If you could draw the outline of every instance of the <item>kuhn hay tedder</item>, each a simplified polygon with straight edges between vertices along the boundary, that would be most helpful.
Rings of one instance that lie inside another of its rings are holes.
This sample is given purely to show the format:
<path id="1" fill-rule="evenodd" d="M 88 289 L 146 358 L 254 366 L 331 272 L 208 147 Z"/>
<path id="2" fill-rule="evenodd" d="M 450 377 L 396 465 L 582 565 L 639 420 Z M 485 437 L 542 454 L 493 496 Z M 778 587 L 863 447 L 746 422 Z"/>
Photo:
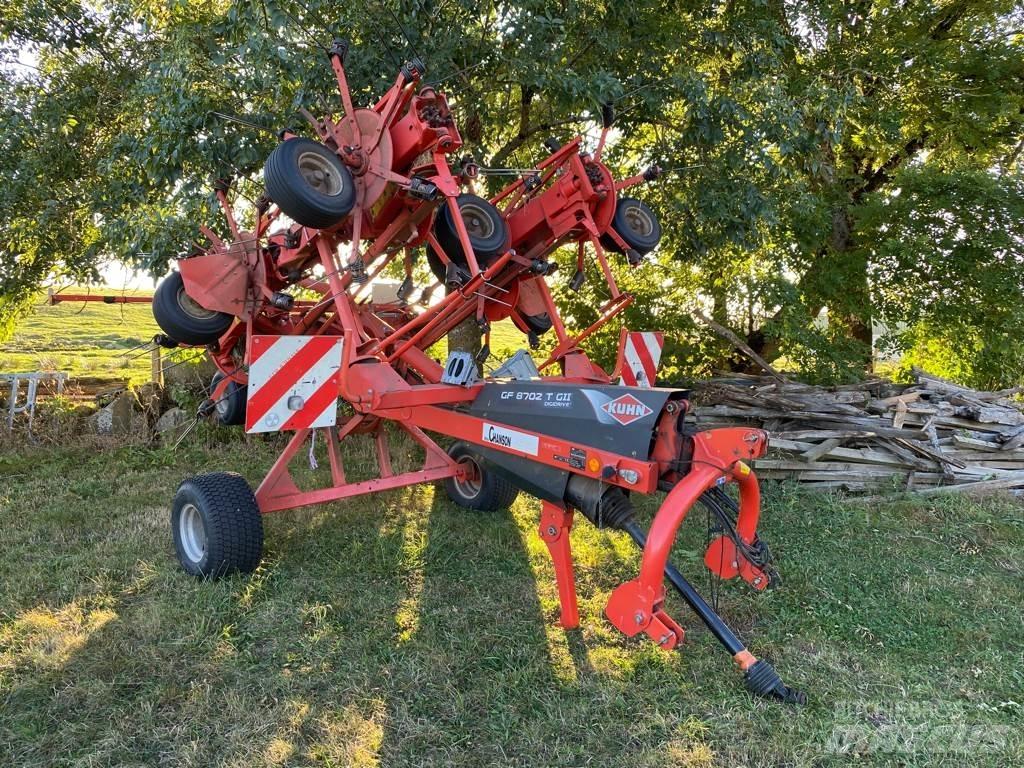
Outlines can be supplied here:
<path id="1" fill-rule="evenodd" d="M 687 391 L 651 387 L 660 334 L 620 332 L 619 360 L 610 374 L 591 361 L 579 345 L 631 303 L 609 269 L 609 252 L 622 255 L 635 267 L 657 245 L 661 232 L 655 213 L 623 190 L 659 176 L 657 167 L 621 181 L 600 160 L 613 115 L 604 109 L 602 138 L 591 153 L 580 140 L 546 144 L 550 154 L 489 200 L 472 194 L 474 179 L 491 171 L 458 154 L 463 144 L 444 93 L 421 83 L 425 68 L 417 58 L 403 66 L 390 90 L 371 108 L 354 107 L 343 67 L 348 46 L 338 41 L 329 52 L 343 107 L 338 120 L 305 114 L 317 139 L 285 133 L 264 166 L 265 196 L 257 202 L 254 230 L 240 229 L 228 200 L 228 183 L 216 188 L 231 234 L 229 241 L 204 228 L 210 246 L 184 257 L 153 298 L 154 315 L 172 344 L 206 346 L 219 369 L 207 407 L 223 423 L 245 423 L 248 432 L 295 432 L 255 493 L 236 473 L 208 473 L 185 480 L 174 498 L 171 523 L 178 557 L 186 571 L 203 577 L 255 570 L 264 541 L 261 514 L 439 480 L 455 504 L 484 511 L 505 508 L 521 489 L 543 501 L 539 529 L 554 562 L 564 628 L 579 625 L 569 534 L 577 511 L 599 527 L 625 531 L 643 550 L 639 576 L 613 590 L 605 614 L 627 636 L 644 633 L 665 650 L 681 644 L 685 630 L 665 612 L 666 578 L 737 661 L 752 692 L 802 702 L 803 695 L 786 687 L 769 663 L 756 659 L 668 559 L 679 526 L 698 499 L 715 515 L 721 532 L 706 551 L 706 567 L 722 578 L 739 576 L 760 591 L 773 579 L 767 550 L 756 534 L 760 505 L 758 484 L 746 461 L 764 455 L 767 433 L 744 428 L 697 431 L 686 423 Z M 585 281 L 587 258 L 594 258 L 610 294 L 594 325 L 573 336 L 564 328 L 546 281 L 555 269 L 552 252 L 571 243 L 577 247 L 571 289 Z M 489 324 L 509 318 L 536 344 L 539 334 L 555 333 L 553 351 L 538 365 L 522 351 L 481 380 L 477 366 L 489 353 Z M 470 317 L 485 338 L 481 357 L 454 351 L 442 366 L 424 351 Z M 346 479 L 343 445 L 354 434 L 372 435 L 379 472 L 373 480 Z M 329 460 L 318 487 L 300 490 L 289 465 L 319 433 Z M 424 464 L 414 471 L 393 471 L 387 425 L 422 447 Z M 629 495 L 667 492 L 648 533 L 635 520 Z M 399 258 L 406 278 L 389 300 L 375 300 L 369 284 Z M 414 259 L 423 251 L 437 281 L 412 299 Z M 427 433 L 455 439 L 446 452 Z M 721 487 L 738 484 L 738 505 Z M 431 293 L 443 285 L 446 295 L 431 301 Z"/>

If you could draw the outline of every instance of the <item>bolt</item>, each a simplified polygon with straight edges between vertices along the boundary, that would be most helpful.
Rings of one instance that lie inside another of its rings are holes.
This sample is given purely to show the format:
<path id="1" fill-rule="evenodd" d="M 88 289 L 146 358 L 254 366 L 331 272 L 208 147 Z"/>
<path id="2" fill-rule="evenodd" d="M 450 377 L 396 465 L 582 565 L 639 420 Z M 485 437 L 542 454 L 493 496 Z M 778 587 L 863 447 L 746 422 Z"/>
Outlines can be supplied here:
<path id="1" fill-rule="evenodd" d="M 552 525 L 547 528 L 547 532 L 549 536 L 554 536 L 557 534 L 557 530 L 555 526 Z"/>
<path id="2" fill-rule="evenodd" d="M 638 611 L 635 615 L 635 624 L 639 625 L 643 624 L 645 615 L 642 611 Z"/>

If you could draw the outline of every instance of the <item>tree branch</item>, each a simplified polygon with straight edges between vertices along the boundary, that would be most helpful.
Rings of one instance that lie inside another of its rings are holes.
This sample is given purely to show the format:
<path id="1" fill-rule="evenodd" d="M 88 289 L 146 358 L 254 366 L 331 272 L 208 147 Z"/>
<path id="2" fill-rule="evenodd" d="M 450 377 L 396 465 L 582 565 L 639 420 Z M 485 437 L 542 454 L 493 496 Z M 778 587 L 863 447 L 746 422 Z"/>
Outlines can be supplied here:
<path id="1" fill-rule="evenodd" d="M 695 307 L 692 312 L 695 317 L 710 328 L 716 334 L 730 342 L 737 350 L 749 358 L 777 380 L 785 381 L 784 377 L 775 370 L 764 358 L 759 355 L 733 332 L 724 326 L 708 317 Z"/>
<path id="2" fill-rule="evenodd" d="M 1003 162 L 1002 165 L 1004 171 L 1012 169 L 1024 149 L 1024 138 L 1021 139 Z"/>
<path id="3" fill-rule="evenodd" d="M 540 123 L 534 126 L 523 129 L 505 145 L 494 154 L 490 161 L 490 167 L 501 167 L 507 160 L 510 155 L 526 143 L 528 139 L 540 132 L 548 131 L 561 126 L 578 122 L 582 119 L 576 114 L 565 119 L 551 122 Z"/>
<path id="4" fill-rule="evenodd" d="M 852 202 L 856 203 L 865 195 L 877 190 L 891 179 L 892 172 L 896 170 L 902 163 L 924 148 L 927 137 L 927 133 L 912 139 L 900 150 L 879 166 L 866 178 L 865 183 L 852 193 Z"/>

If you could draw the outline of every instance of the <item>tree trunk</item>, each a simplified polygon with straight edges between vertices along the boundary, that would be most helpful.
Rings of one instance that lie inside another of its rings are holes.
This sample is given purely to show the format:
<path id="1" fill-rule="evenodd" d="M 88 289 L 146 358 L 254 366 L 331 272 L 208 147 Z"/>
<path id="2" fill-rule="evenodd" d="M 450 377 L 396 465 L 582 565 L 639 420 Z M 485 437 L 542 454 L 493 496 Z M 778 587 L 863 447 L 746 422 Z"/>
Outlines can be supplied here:
<path id="1" fill-rule="evenodd" d="M 454 351 L 467 351 L 475 357 L 481 349 L 481 334 L 474 315 L 472 314 L 449 332 L 447 338 L 449 354 Z"/>
<path id="2" fill-rule="evenodd" d="M 865 345 L 864 364 L 866 372 L 871 372 L 873 368 L 872 346 L 873 342 L 870 295 L 868 283 L 868 265 L 866 255 L 855 251 L 852 230 L 852 218 L 848 208 L 844 207 L 833 211 L 833 227 L 831 247 L 831 257 L 841 262 L 840 272 L 845 278 L 838 289 L 841 293 L 834 302 L 843 307 L 844 311 L 830 316 L 829 321 L 841 323 L 850 337 Z"/>
<path id="3" fill-rule="evenodd" d="M 829 322 L 844 328 L 849 336 L 865 345 L 864 366 L 869 373 L 873 367 L 872 343 L 873 339 L 870 294 L 868 283 L 868 266 L 866 257 L 856 251 L 852 230 L 852 218 L 848 207 L 836 207 L 832 217 L 832 230 L 828 243 L 819 250 L 815 260 L 800 280 L 801 293 L 814 301 L 807 306 L 808 322 L 813 322 L 825 307 L 830 308 Z M 747 344 L 767 362 L 774 362 L 781 354 L 779 339 L 768 335 L 763 325 L 747 334 Z M 782 319 L 783 310 L 779 310 L 774 319 Z"/>

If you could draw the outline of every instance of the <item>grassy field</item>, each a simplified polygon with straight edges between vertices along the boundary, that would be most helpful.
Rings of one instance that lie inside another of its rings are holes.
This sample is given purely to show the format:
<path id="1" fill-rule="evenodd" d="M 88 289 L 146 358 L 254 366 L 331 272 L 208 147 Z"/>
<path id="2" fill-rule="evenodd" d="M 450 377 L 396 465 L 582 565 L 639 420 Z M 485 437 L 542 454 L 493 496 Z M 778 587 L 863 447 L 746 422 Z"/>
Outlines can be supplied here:
<path id="1" fill-rule="evenodd" d="M 99 302 L 60 303 L 52 306 L 41 296 L 40 301 L 28 316 L 20 321 L 12 338 L 0 346 L 0 372 L 26 372 L 44 370 L 64 371 L 75 377 L 87 376 L 100 379 L 146 381 L 150 378 L 150 358 L 146 354 L 131 360 L 124 355 L 128 350 L 152 338 L 159 330 L 153 318 L 150 304 L 106 304 Z M 84 294 L 91 290 L 92 295 L 122 295 L 120 288 L 67 288 L 66 293 Z M 124 291 L 125 295 L 152 295 L 144 291 Z"/>
<path id="2" fill-rule="evenodd" d="M 689 631 L 682 652 L 667 653 L 616 633 L 601 614 L 610 589 L 636 573 L 638 556 L 621 534 L 598 532 L 584 521 L 574 531 L 583 628 L 568 633 L 558 628 L 552 567 L 535 532 L 539 504 L 522 496 L 510 513 L 468 514 L 428 486 L 267 517 L 265 562 L 254 576 L 207 583 L 190 579 L 176 566 L 168 532 L 168 501 L 181 478 L 199 470 L 236 469 L 255 482 L 273 459 L 276 445 L 208 431 L 177 451 L 147 448 L 3 449 L 0 461 L 0 766 L 751 766 L 868 764 L 1009 766 L 1024 763 L 1024 645 L 1022 639 L 1024 508 L 1014 499 L 933 498 L 869 504 L 805 494 L 784 486 L 767 489 L 763 528 L 785 580 L 781 588 L 759 595 L 731 583 L 722 587 L 721 610 L 758 654 L 771 658 L 788 683 L 808 691 L 809 705 L 799 708 L 749 698 L 728 658 L 678 599 L 669 597 L 669 610 Z M 701 586 L 703 515 L 693 515 L 673 559 Z"/>
<path id="3" fill-rule="evenodd" d="M 151 375 L 149 354 L 125 356 L 128 351 L 160 332 L 148 304 L 109 305 L 97 302 L 60 303 L 52 306 L 41 299 L 29 315 L 20 322 L 12 338 L 0 346 L 0 372 L 54 370 L 67 372 L 73 377 L 85 376 L 98 379 L 123 380 L 139 383 L 149 380 Z M 494 366 L 517 349 L 527 347 L 526 337 L 507 320 L 493 325 L 491 347 L 496 359 L 492 359 L 488 367 Z M 113 288 L 91 288 L 92 295 L 120 295 L 123 291 Z M 87 288 L 68 288 L 67 293 L 87 293 Z M 126 295 L 151 295 L 144 291 L 125 291 Z"/>

